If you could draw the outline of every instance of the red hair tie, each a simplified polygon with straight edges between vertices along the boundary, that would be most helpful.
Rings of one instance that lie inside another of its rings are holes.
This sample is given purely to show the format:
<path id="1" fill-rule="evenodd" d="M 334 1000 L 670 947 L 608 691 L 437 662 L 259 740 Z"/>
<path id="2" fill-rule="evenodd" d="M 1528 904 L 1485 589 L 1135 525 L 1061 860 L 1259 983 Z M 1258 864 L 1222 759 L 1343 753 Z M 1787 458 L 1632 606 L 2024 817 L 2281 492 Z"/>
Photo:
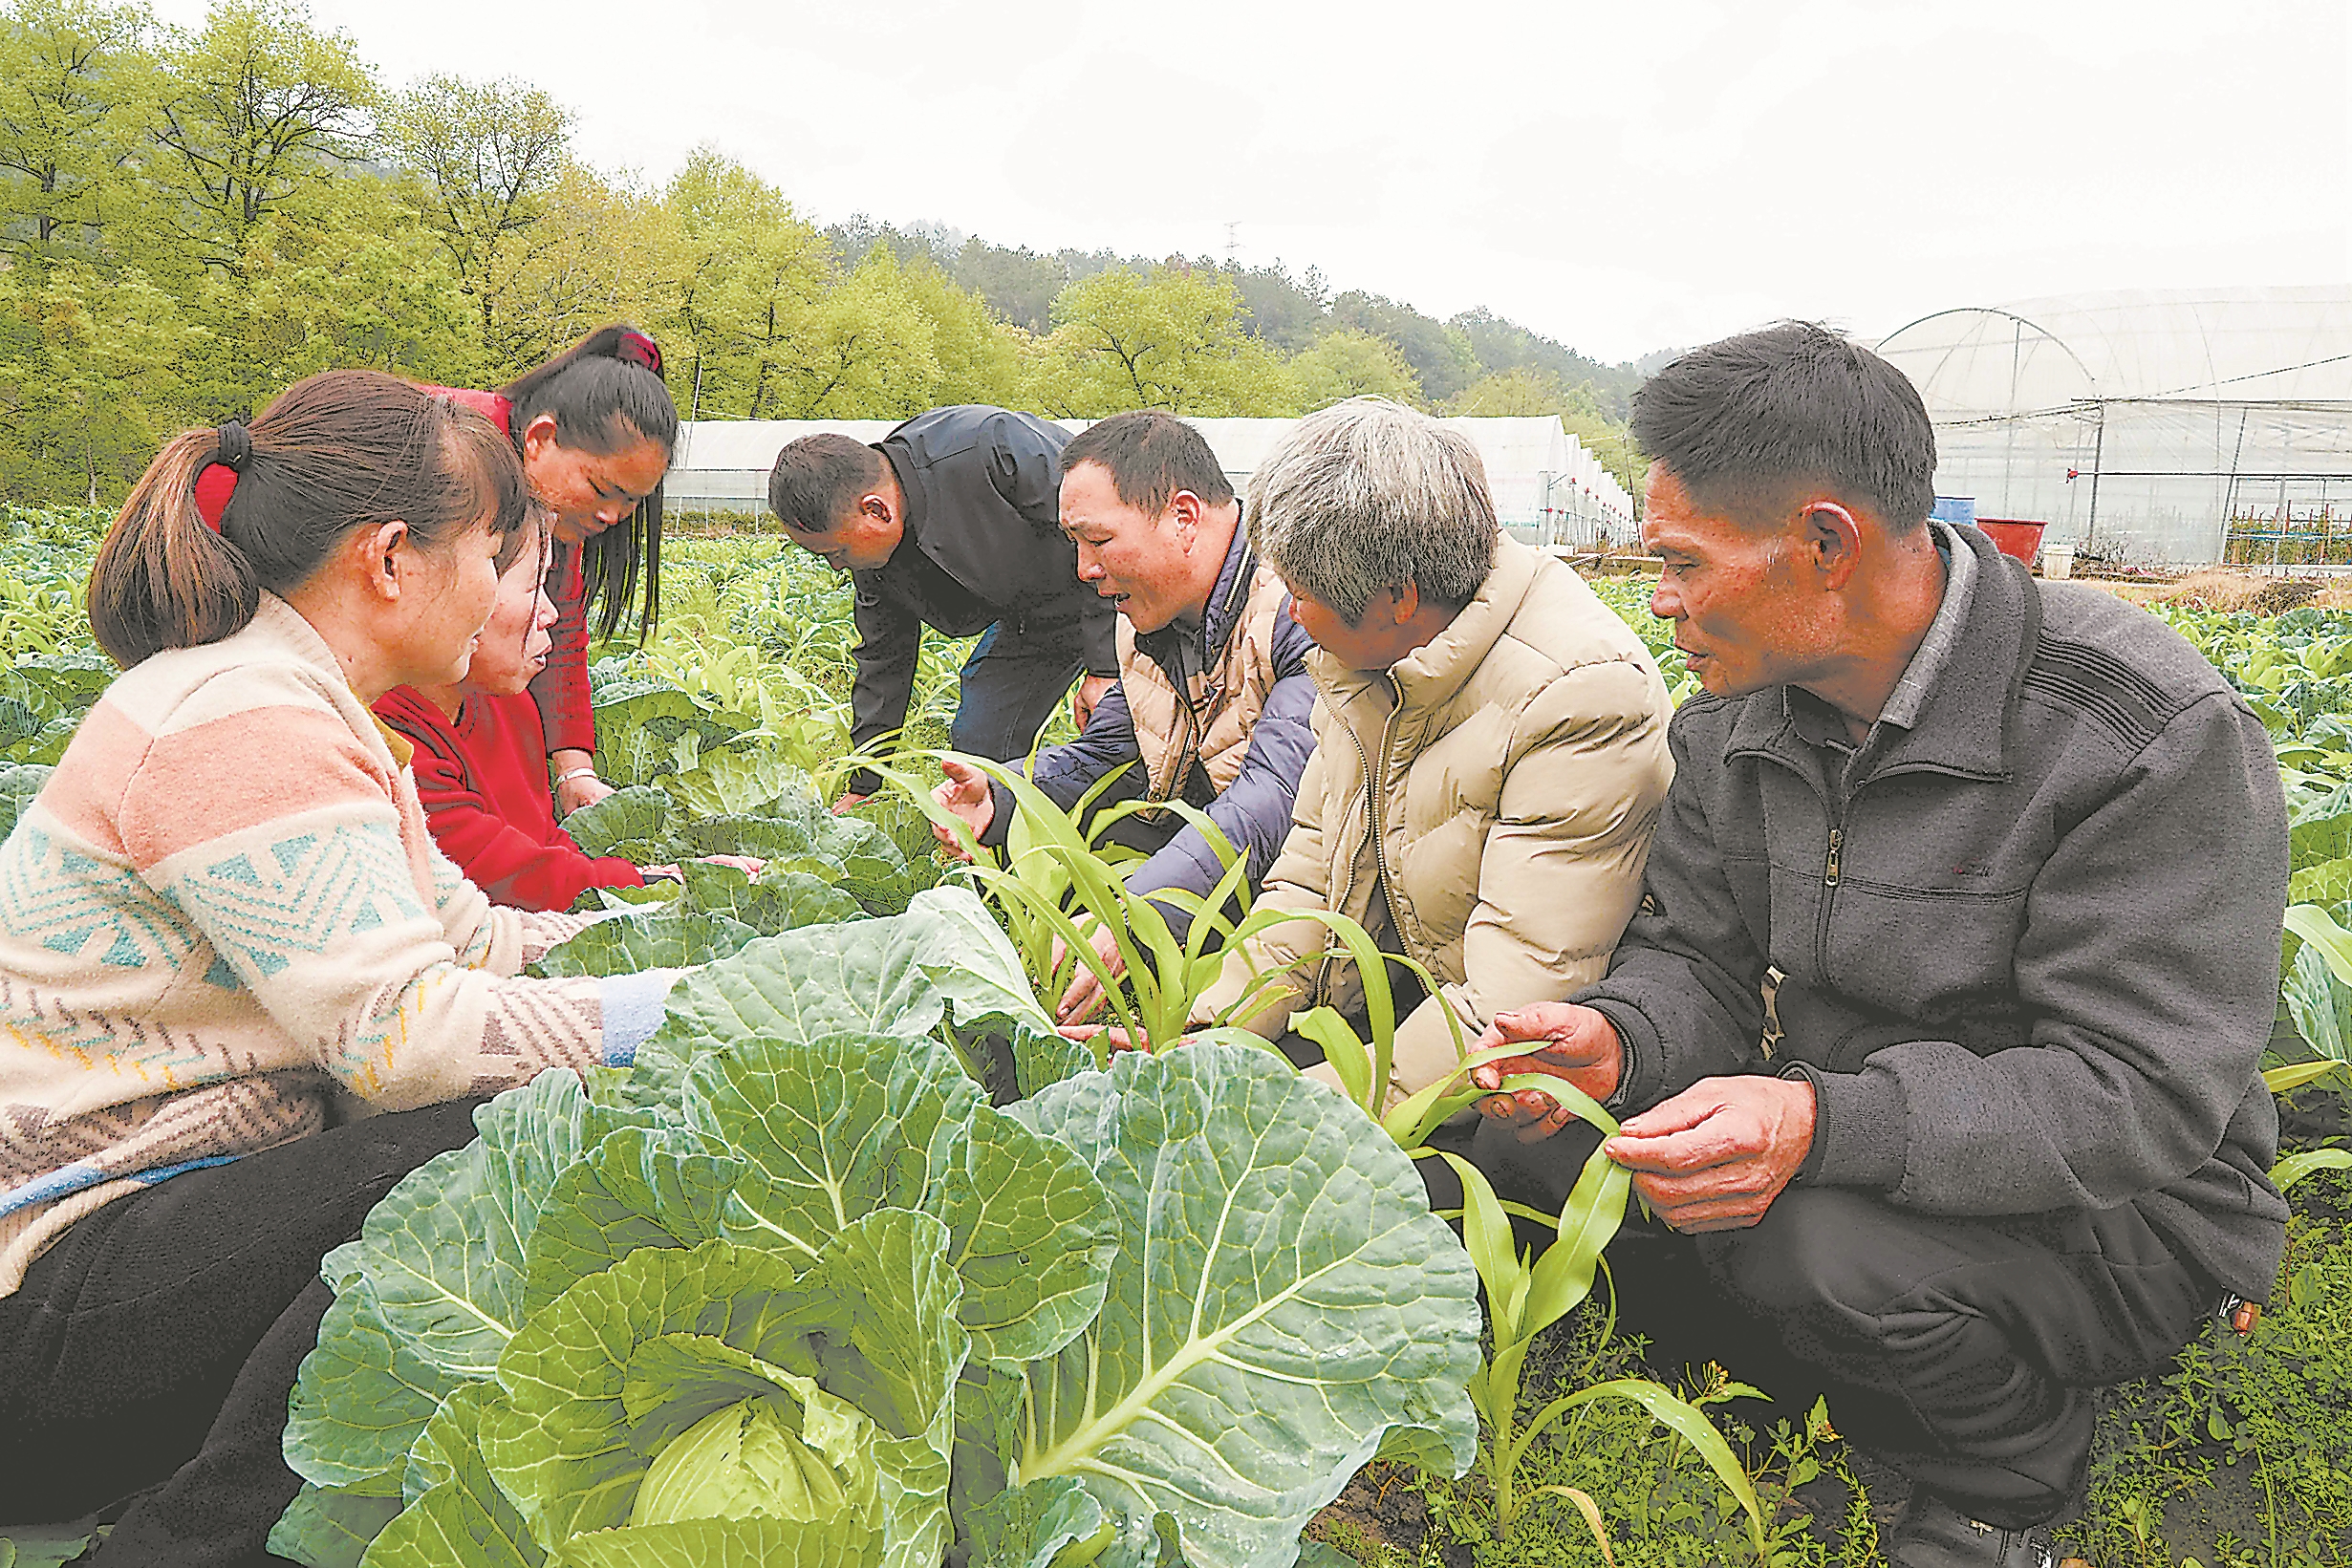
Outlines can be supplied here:
<path id="1" fill-rule="evenodd" d="M 648 334 L 634 329 L 626 329 L 621 333 L 615 354 L 615 357 L 625 361 L 638 364 L 658 375 L 661 369 L 661 355 L 658 347 Z"/>
<path id="2" fill-rule="evenodd" d="M 194 483 L 194 499 L 201 517 L 210 530 L 220 534 L 224 516 L 244 467 L 252 451 L 249 432 L 241 424 L 231 421 L 216 428 L 217 456 L 201 470 Z"/>

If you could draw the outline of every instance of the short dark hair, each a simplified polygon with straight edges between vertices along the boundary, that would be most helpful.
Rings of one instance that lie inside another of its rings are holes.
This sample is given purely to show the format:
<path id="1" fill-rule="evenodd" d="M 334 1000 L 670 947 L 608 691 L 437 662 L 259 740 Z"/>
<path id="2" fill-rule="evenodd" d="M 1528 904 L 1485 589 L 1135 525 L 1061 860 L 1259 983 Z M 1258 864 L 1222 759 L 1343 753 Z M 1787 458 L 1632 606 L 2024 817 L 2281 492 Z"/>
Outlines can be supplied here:
<path id="1" fill-rule="evenodd" d="M 803 437 L 787 443 L 779 453 L 769 476 L 767 492 L 770 508 L 789 529 L 805 533 L 831 532 L 881 478 L 885 460 L 877 450 L 848 436 L 828 432 Z"/>
<path id="2" fill-rule="evenodd" d="M 1196 427 L 1174 414 L 1151 410 L 1123 413 L 1097 421 L 1073 438 L 1064 449 L 1060 462 L 1065 475 L 1081 462 L 1094 462 L 1107 469 L 1119 502 L 1154 517 L 1164 511 L 1179 491 L 1189 491 L 1212 506 L 1233 500 L 1235 493 L 1211 447 Z"/>
<path id="3" fill-rule="evenodd" d="M 1894 533 L 1908 533 L 1923 525 L 1933 507 L 1934 430 L 1917 390 L 1900 369 L 1817 322 L 1787 321 L 1695 349 L 1675 359 L 1640 387 L 1632 397 L 1631 431 L 1635 443 L 1694 496 L 1751 506 L 1790 483 L 1821 483 L 1870 507 Z"/>

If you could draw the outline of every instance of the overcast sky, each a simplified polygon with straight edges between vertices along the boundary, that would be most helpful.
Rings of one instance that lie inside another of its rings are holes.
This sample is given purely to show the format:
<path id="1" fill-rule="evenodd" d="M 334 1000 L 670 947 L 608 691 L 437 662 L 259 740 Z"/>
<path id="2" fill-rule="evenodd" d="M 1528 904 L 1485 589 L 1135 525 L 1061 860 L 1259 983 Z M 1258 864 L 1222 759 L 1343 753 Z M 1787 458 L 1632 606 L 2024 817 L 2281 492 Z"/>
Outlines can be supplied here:
<path id="1" fill-rule="evenodd" d="M 314 17 L 349 32 L 392 87 L 433 70 L 536 82 L 577 112 L 576 149 L 593 163 L 659 183 L 703 141 L 754 166 L 818 224 L 863 212 L 894 221 L 938 220 L 1002 245 L 1222 255 L 1232 223 L 1241 263 L 1319 267 L 1334 288 L 1382 292 L 1441 317 L 1479 304 L 1608 361 L 1694 343 L 1783 314 L 1826 317 L 1873 337 L 1945 307 L 2092 290 L 2352 281 L 2352 38 L 2348 0 L 1648 0 L 1355 5 L 1185 0 L 1151 5 L 1040 0 L 823 5 L 758 0 L 577 0 L 558 7 L 460 0 L 313 0 Z M 165 20 L 201 22 L 203 0 L 162 0 Z"/>

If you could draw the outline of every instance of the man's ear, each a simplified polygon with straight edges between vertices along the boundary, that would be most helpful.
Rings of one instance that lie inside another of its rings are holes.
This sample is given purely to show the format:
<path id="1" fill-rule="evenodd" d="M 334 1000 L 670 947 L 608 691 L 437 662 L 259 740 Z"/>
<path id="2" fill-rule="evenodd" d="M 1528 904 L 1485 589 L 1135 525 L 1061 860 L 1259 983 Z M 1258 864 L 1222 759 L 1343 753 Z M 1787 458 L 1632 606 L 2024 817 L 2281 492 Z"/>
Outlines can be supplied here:
<path id="1" fill-rule="evenodd" d="M 857 505 L 857 511 L 862 516 L 869 517 L 880 524 L 887 526 L 894 520 L 894 511 L 889 497 L 878 491 L 870 491 L 861 497 Z"/>
<path id="2" fill-rule="evenodd" d="M 1198 529 L 1203 509 L 1199 497 L 1189 490 L 1178 489 L 1171 503 L 1175 525 L 1188 551 Z"/>
<path id="3" fill-rule="evenodd" d="M 1421 605 L 1417 583 L 1410 581 L 1400 587 L 1392 588 L 1388 591 L 1392 602 L 1392 612 L 1394 624 L 1402 626 L 1413 619 Z"/>
<path id="4" fill-rule="evenodd" d="M 1801 524 L 1804 558 L 1827 589 L 1842 589 L 1860 567 L 1863 548 L 1863 528 L 1859 520 L 1844 505 L 1831 500 L 1818 499 L 1805 503 Z"/>

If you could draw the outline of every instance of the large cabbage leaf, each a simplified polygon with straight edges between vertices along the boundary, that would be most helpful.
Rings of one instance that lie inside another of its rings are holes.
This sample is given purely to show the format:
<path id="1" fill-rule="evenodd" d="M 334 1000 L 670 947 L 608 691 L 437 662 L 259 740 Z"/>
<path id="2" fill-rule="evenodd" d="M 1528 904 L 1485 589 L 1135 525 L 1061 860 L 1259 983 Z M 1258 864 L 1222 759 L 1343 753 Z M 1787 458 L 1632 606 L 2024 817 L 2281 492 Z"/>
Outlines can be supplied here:
<path id="1" fill-rule="evenodd" d="M 399 1495 L 373 1495 L 319 1487 L 308 1481 L 271 1530 L 267 1544 L 270 1553 L 320 1568 L 356 1568 L 372 1541 L 403 1506 Z"/>
<path id="2" fill-rule="evenodd" d="M 358 1239 L 330 1254 L 322 1270 L 335 1291 L 314 1349 L 303 1362 L 291 1404 L 284 1450 L 291 1466 L 310 1483 L 378 1493 L 396 1493 L 407 1450 L 442 1401 L 464 1382 L 486 1380 L 522 1319 L 527 1249 L 545 1199 L 586 1146 L 614 1127 L 621 1114 L 590 1105 L 576 1075 L 559 1068 L 491 1101 L 474 1114 L 480 1136 L 464 1149 L 437 1157 L 402 1180 L 369 1214 Z"/>
<path id="3" fill-rule="evenodd" d="M 1187 1559 L 1201 1568 L 1289 1568 L 1304 1526 L 1392 1435 L 1416 1430 L 1458 1471 L 1470 1463 L 1477 1428 L 1465 1387 L 1479 1353 L 1476 1276 L 1466 1253 L 1429 1210 L 1418 1176 L 1391 1139 L 1335 1092 L 1303 1079 L 1262 1050 L 1206 1042 L 1158 1055 L 1124 1054 L 1107 1074 L 1081 1074 L 1011 1109 L 1012 1116 L 1074 1149 L 1108 1189 L 1123 1231 L 1103 1311 L 1061 1354 L 1020 1370 L 986 1373 L 959 1454 L 963 1494 L 983 1501 L 999 1468 L 1024 1483 L 1071 1475 L 1111 1510 L 1133 1518 L 1166 1511 L 1179 1523 Z"/>
<path id="4" fill-rule="evenodd" d="M 788 930 L 858 918 L 866 913 L 856 899 L 823 875 L 771 862 L 755 880 L 736 868 L 687 861 L 680 866 L 690 909 L 724 917 L 760 934 L 777 934 Z M 694 852 L 761 854 L 756 847 Z M 701 961 L 725 956 L 737 948 L 706 954 Z"/>
<path id="5" fill-rule="evenodd" d="M 762 934 L 757 929 L 723 914 L 658 906 L 647 910 L 596 921 L 543 956 L 536 968 L 543 977 L 608 977 L 664 967 L 682 968 L 730 956 Z"/>
<path id="6" fill-rule="evenodd" d="M 378 1534 L 367 1552 L 362 1568 L 541 1568 L 548 1556 L 487 1469 L 480 1446 L 482 1420 L 497 1394 L 493 1385 L 476 1383 L 453 1392 L 419 1438 L 408 1466 L 404 1491 L 408 1506 Z"/>
<path id="7" fill-rule="evenodd" d="M 592 856 L 623 858 L 639 865 L 666 863 L 671 853 L 670 821 L 672 810 L 671 799 L 658 787 L 642 784 L 621 788 L 598 801 L 571 813 L 563 822 L 564 829 L 583 852 Z"/>
<path id="8" fill-rule="evenodd" d="M 906 1042 L 885 1035 L 836 1034 L 810 1041 L 754 1039 L 701 1058 L 689 1073 L 683 1099 L 685 1126 L 706 1142 L 744 1161 L 757 1179 L 739 1183 L 726 1207 L 727 1229 L 736 1238 L 812 1257 L 853 1221 L 879 1208 L 929 1208 L 981 1096 L 951 1052 L 927 1040 Z"/>
<path id="9" fill-rule="evenodd" d="M 951 1051 L 932 1041 L 842 1034 L 805 1042 L 760 1038 L 704 1056 L 690 1071 L 684 1098 L 684 1124 L 695 1135 L 749 1167 L 724 1203 L 726 1233 L 739 1240 L 811 1257 L 860 1217 L 888 1207 L 939 1214 L 950 1228 L 950 1259 L 963 1280 L 961 1315 L 980 1359 L 1017 1364 L 1057 1351 L 1078 1334 L 1101 1307 L 1117 1234 L 1103 1186 L 1071 1149 L 986 1106 Z"/>
<path id="10" fill-rule="evenodd" d="M 1047 1032 L 1053 1025 L 1026 985 L 1017 954 L 976 895 L 962 888 L 939 888 L 918 894 L 904 915 L 795 930 L 752 944 L 684 977 L 669 995 L 667 1022 L 638 1051 L 626 1093 L 633 1104 L 676 1110 L 689 1063 L 708 1051 L 751 1039 L 809 1041 L 838 1032 L 911 1038 L 927 1035 L 951 1019 L 960 1025 L 1001 1017 Z"/>

